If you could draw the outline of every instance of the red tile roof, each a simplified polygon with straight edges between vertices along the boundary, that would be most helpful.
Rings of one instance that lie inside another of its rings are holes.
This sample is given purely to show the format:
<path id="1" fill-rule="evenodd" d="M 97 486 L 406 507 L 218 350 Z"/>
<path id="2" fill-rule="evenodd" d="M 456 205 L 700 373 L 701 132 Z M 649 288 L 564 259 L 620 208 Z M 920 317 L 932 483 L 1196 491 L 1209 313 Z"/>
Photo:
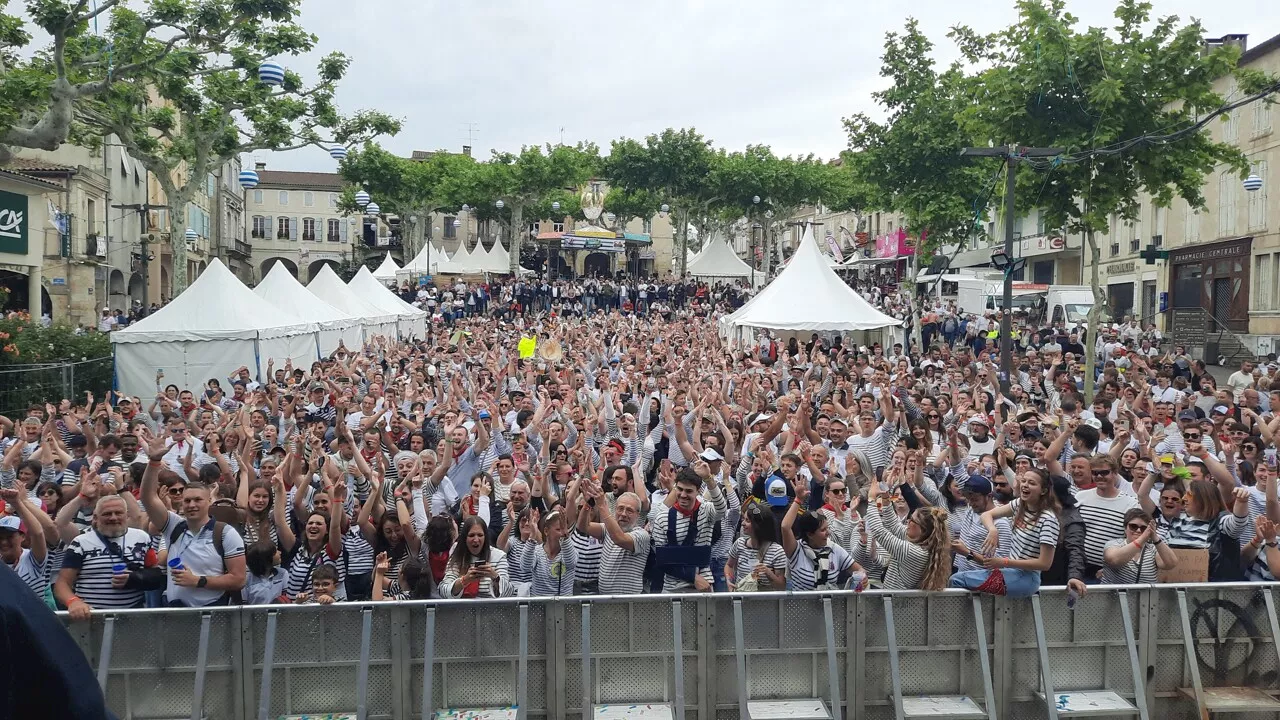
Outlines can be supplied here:
<path id="1" fill-rule="evenodd" d="M 259 188 L 308 189 L 317 189 L 329 191 L 341 191 L 346 183 L 340 174 L 335 173 L 283 171 L 259 170 Z"/>

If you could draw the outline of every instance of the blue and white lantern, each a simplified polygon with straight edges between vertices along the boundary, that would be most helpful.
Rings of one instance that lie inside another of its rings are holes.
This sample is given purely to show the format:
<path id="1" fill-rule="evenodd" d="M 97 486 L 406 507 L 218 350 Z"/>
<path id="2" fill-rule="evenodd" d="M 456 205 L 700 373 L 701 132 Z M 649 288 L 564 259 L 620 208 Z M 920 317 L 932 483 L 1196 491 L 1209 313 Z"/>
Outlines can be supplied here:
<path id="1" fill-rule="evenodd" d="M 347 150 L 344 146 L 336 145 L 329 150 L 330 154 L 333 159 L 341 161 L 347 157 Z"/>
<path id="2" fill-rule="evenodd" d="M 362 208 L 370 203 L 370 196 L 365 190 L 360 190 L 355 194 L 354 199 L 357 205 Z"/>
<path id="3" fill-rule="evenodd" d="M 503 200 L 500 199 L 495 202 L 495 207 L 499 210 L 503 209 L 505 204 Z"/>
<path id="4" fill-rule="evenodd" d="M 238 180 L 241 186 L 245 189 L 254 189 L 259 183 L 259 177 L 255 170 L 245 169 L 240 172 L 238 176 Z"/>
<path id="5" fill-rule="evenodd" d="M 268 85 L 278 86 L 283 84 L 285 77 L 285 70 L 283 66 L 272 60 L 267 60 L 262 63 L 258 70 L 258 76 L 260 81 Z"/>
<path id="6" fill-rule="evenodd" d="M 369 202 L 365 208 L 366 214 L 370 216 L 376 216 L 380 214 L 380 207 L 377 203 L 373 202 Z"/>
<path id="7" fill-rule="evenodd" d="M 1259 175 L 1252 173 L 1243 181 L 1243 186 L 1246 191 L 1255 192 L 1261 189 L 1263 185 L 1263 181 Z"/>
<path id="8" fill-rule="evenodd" d="M 192 228 L 188 228 L 185 233 L 185 239 L 189 242 L 193 242 L 198 239 L 198 235 Z"/>
<path id="9" fill-rule="evenodd" d="M 561 208 L 561 204 L 557 201 L 554 201 L 551 206 L 553 211 L 558 212 L 559 212 Z"/>
<path id="10" fill-rule="evenodd" d="M 669 205 L 665 203 L 663 203 L 660 208 L 660 212 L 664 214 L 668 213 L 669 211 Z"/>
<path id="11" fill-rule="evenodd" d="M 454 228 L 456 228 L 461 227 L 462 223 L 460 219 L 455 218 L 452 224 Z"/>

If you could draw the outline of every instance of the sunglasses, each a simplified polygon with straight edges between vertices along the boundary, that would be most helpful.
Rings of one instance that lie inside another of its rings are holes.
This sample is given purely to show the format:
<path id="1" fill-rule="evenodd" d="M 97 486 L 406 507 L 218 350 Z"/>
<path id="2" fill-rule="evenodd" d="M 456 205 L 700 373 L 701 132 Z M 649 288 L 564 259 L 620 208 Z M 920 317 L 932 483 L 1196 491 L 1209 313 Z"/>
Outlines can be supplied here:
<path id="1" fill-rule="evenodd" d="M 1110 476 L 1112 471 L 1109 468 L 1104 470 L 1092 470 L 1092 477 L 1105 477 Z"/>
<path id="2" fill-rule="evenodd" d="M 173 495 L 181 495 L 185 490 L 185 488 L 179 487 L 172 487 L 167 490 L 168 494 Z"/>
<path id="3" fill-rule="evenodd" d="M 1146 531 L 1148 528 L 1148 526 L 1144 524 L 1134 523 L 1130 523 L 1126 525 L 1127 529 L 1136 533 L 1140 533 Z"/>
<path id="4" fill-rule="evenodd" d="M 936 414 L 932 414 L 928 416 L 928 419 L 932 420 L 936 420 L 940 419 L 940 415 Z"/>
<path id="5" fill-rule="evenodd" d="M 1184 502 L 1184 497 L 1177 495 L 1169 495 L 1165 496 L 1162 496 L 1161 499 L 1163 501 L 1182 503 Z"/>
<path id="6" fill-rule="evenodd" d="M 842 495 L 846 493 L 846 488 L 833 488 L 828 490 L 831 494 Z"/>
<path id="7" fill-rule="evenodd" d="M 1202 436 L 1199 434 L 1192 434 L 1188 433 L 1184 435 L 1186 440 L 1196 441 L 1200 440 Z"/>

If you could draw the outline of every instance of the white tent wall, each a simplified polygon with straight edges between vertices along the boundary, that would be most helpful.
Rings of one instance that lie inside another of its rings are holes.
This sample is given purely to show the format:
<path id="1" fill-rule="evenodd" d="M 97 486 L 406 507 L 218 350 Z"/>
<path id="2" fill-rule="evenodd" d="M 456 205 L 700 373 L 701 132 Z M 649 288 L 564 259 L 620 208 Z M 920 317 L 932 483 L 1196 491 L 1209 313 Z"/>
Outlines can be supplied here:
<path id="1" fill-rule="evenodd" d="M 340 343 L 349 350 L 357 350 L 363 346 L 363 330 L 360 324 L 348 327 L 327 329 L 322 327 L 318 334 L 319 353 L 321 357 L 328 357 L 337 349 Z"/>
<path id="2" fill-rule="evenodd" d="M 258 344 L 258 354 L 261 371 L 258 376 L 266 378 L 264 374 L 269 360 L 274 360 L 274 368 L 283 368 L 286 360 L 291 360 L 294 367 L 310 368 L 311 364 L 320 358 L 319 337 L 313 336 L 295 336 L 260 340 Z"/>
<path id="3" fill-rule="evenodd" d="M 260 369 L 257 351 L 257 341 L 245 339 L 229 339 L 208 341 L 180 341 L 121 343 L 114 346 L 116 388 L 118 392 L 145 400 L 156 395 L 156 373 L 163 369 L 165 376 L 160 382 L 162 386 L 172 384 L 184 389 L 198 390 L 211 378 L 219 378 L 226 388 L 226 378 L 241 366 L 247 366 L 253 372 Z M 303 336 L 311 345 L 314 354 L 314 336 Z M 281 360 L 276 366 L 284 366 Z M 309 367 L 311 359 L 305 363 Z"/>

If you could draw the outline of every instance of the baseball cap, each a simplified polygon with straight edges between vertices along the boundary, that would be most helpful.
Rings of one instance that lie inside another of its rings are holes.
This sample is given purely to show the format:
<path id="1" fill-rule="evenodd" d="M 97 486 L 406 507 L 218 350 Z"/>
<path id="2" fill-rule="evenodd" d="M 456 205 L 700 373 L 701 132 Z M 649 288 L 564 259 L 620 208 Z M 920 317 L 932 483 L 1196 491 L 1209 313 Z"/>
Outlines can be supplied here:
<path id="1" fill-rule="evenodd" d="M 767 412 L 761 412 L 756 416 L 752 422 L 753 425 L 760 422 L 766 422 L 772 419 L 773 415 Z"/>
<path id="2" fill-rule="evenodd" d="M 993 486 L 989 479 L 984 476 L 978 475 L 970 475 L 962 488 L 962 492 L 980 495 L 991 495 L 993 492 Z"/>
<path id="3" fill-rule="evenodd" d="M 988 428 L 990 427 L 988 423 L 984 418 L 979 415 L 975 415 L 968 420 L 968 424 L 978 424 Z"/>
<path id="4" fill-rule="evenodd" d="M 765 493 L 768 504 L 775 507 L 782 507 L 787 505 L 789 501 L 787 483 L 782 477 L 774 476 L 766 485 Z"/>
<path id="5" fill-rule="evenodd" d="M 0 518 L 0 531 L 20 532 L 25 533 L 25 529 L 22 525 L 20 518 L 19 517 L 10 515 Z"/>
<path id="6" fill-rule="evenodd" d="M 1229 413 L 1229 409 L 1224 405 L 1217 405 L 1212 408 L 1212 412 L 1218 414 L 1222 414 L 1224 415 Z"/>
<path id="7" fill-rule="evenodd" d="M 1164 454 L 1159 457 L 1160 464 L 1168 464 L 1172 465 L 1175 461 L 1174 455 L 1170 454 Z"/>
<path id="8" fill-rule="evenodd" d="M 1083 423 L 1095 429 L 1102 429 L 1102 423 L 1099 419 L 1095 417 L 1084 419 Z"/>
<path id="9" fill-rule="evenodd" d="M 698 455 L 701 459 L 707 462 L 713 462 L 722 461 L 724 458 L 715 448 L 706 448 Z"/>
<path id="10" fill-rule="evenodd" d="M 1192 410 L 1184 410 L 1178 414 L 1177 420 L 1197 420 L 1198 416 L 1196 412 Z"/>

